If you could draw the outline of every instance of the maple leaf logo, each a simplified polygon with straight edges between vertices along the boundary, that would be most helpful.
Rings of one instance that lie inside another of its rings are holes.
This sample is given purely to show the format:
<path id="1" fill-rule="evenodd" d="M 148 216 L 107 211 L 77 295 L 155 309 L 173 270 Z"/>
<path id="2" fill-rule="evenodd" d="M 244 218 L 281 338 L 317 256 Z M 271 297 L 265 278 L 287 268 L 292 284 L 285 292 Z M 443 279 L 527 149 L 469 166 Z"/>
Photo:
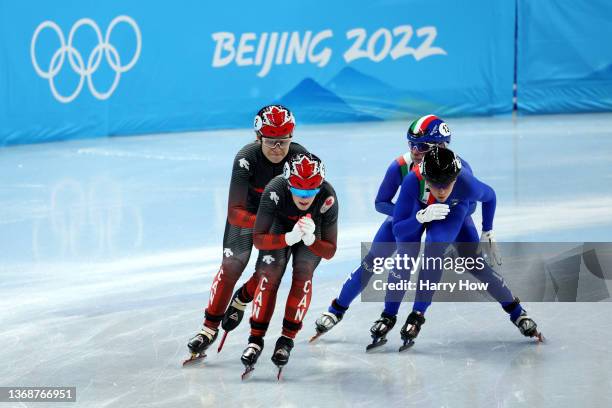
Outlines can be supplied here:
<path id="1" fill-rule="evenodd" d="M 325 201 L 320 210 L 321 213 L 323 214 L 329 210 L 333 205 L 335 201 L 334 197 L 333 196 L 329 196 Z"/>
<path id="2" fill-rule="evenodd" d="M 305 179 L 309 178 L 314 174 L 315 170 L 316 163 L 312 161 L 310 161 L 307 157 L 303 157 L 301 161 L 297 164 L 296 165 L 296 170 L 298 174 L 301 178 Z"/>
<path id="3" fill-rule="evenodd" d="M 286 120 L 286 112 L 276 107 L 271 107 L 273 108 L 269 112 L 265 114 L 267 120 L 271 125 L 276 126 L 281 126 Z"/>

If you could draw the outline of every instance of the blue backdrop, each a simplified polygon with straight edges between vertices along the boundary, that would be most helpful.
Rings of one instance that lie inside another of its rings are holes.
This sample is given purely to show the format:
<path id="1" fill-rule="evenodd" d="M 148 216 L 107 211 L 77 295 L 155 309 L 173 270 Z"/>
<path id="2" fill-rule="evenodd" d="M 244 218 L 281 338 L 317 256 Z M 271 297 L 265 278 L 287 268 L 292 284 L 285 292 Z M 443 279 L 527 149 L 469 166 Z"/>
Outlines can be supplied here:
<path id="1" fill-rule="evenodd" d="M 612 0 L 590 0 L 586 1 L 566 0 L 518 0 L 517 87 L 518 110 L 522 112 L 531 113 L 543 113 L 600 111 L 612 109 L 612 47 L 609 43 L 612 39 Z"/>
<path id="2" fill-rule="evenodd" d="M 569 0 L 473 0 L 465 3 L 452 0 L 323 1 L 285 2 L 273 9 L 256 2 L 234 1 L 231 6 L 192 0 L 183 0 L 178 3 L 110 0 L 103 2 L 29 0 L 21 2 L 0 1 L 0 145 L 102 136 L 250 126 L 255 112 L 264 104 L 281 101 L 293 110 L 299 123 L 314 123 L 398 119 L 409 121 L 417 114 L 434 113 L 445 116 L 501 114 L 511 112 L 516 60 L 519 110 L 530 113 L 609 110 L 612 102 L 612 48 L 605 43 L 612 35 L 612 7 L 607 0 L 580 2 Z"/>
<path id="3" fill-rule="evenodd" d="M 235 1 L 228 5 L 191 0 L 177 3 L 111 0 L 100 2 L 30 0 L 21 2 L 0 2 L 0 145 L 98 136 L 250 126 L 258 107 L 275 101 L 285 103 L 293 110 L 299 123 L 400 119 L 410 120 L 416 114 L 434 112 L 444 116 L 497 114 L 511 111 L 515 6 L 511 1 L 474 0 L 466 3 L 449 0 L 368 1 L 364 0 L 285 2 L 272 9 L 257 2 Z"/>

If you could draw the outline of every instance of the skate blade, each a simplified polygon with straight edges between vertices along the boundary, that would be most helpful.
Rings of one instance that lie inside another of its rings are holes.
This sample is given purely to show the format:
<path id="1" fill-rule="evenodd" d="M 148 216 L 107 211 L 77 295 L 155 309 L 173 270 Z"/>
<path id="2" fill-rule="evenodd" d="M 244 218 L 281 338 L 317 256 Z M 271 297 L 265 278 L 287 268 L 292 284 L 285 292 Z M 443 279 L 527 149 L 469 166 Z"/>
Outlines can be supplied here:
<path id="1" fill-rule="evenodd" d="M 192 365 L 199 361 L 204 359 L 207 355 L 204 353 L 192 353 L 190 357 L 182 362 L 182 366 L 184 367 Z"/>
<path id="2" fill-rule="evenodd" d="M 542 333 L 541 332 L 537 332 L 534 336 L 536 338 L 536 342 L 539 344 L 540 343 L 544 343 L 545 339 Z"/>
<path id="3" fill-rule="evenodd" d="M 241 376 L 242 381 L 243 380 L 247 380 L 249 378 L 250 378 L 252 372 L 254 371 L 255 367 L 253 366 L 247 366 L 246 365 L 245 370 Z"/>
<path id="4" fill-rule="evenodd" d="M 281 379 L 283 368 L 283 366 L 276 366 L 278 367 L 277 380 L 278 381 L 282 380 Z"/>
<path id="5" fill-rule="evenodd" d="M 387 343 L 387 339 L 385 338 L 381 338 L 381 339 L 370 344 L 366 346 L 366 352 L 368 352 L 376 349 L 386 344 Z"/>
<path id="6" fill-rule="evenodd" d="M 317 332 L 316 334 L 312 336 L 309 340 L 309 343 L 311 343 L 315 341 L 325 333 L 322 332 Z"/>
<path id="7" fill-rule="evenodd" d="M 228 331 L 224 331 L 224 334 L 219 345 L 217 352 L 220 353 L 222 349 L 226 339 L 229 332 Z"/>
<path id="8" fill-rule="evenodd" d="M 402 346 L 401 345 L 398 351 L 401 352 L 402 352 L 412 347 L 415 343 L 413 340 L 409 340 L 406 344 L 405 342 Z"/>

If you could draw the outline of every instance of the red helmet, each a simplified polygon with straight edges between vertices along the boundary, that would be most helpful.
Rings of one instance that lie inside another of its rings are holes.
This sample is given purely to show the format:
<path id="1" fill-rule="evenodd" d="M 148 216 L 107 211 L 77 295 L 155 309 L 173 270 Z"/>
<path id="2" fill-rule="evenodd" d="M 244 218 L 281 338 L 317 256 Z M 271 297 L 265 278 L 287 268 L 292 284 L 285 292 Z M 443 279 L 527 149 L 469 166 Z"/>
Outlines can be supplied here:
<path id="1" fill-rule="evenodd" d="M 281 138 L 291 135 L 295 126 L 295 120 L 293 115 L 289 109 L 281 105 L 268 105 L 260 110 L 255 117 L 254 122 L 254 129 L 258 136 L 272 138 Z"/>
<path id="2" fill-rule="evenodd" d="M 288 181 L 290 187 L 294 189 L 303 190 L 311 190 L 318 189 L 324 181 L 325 175 L 325 166 L 318 157 L 310 153 L 304 154 L 300 153 L 293 156 L 285 163 L 283 175 Z"/>

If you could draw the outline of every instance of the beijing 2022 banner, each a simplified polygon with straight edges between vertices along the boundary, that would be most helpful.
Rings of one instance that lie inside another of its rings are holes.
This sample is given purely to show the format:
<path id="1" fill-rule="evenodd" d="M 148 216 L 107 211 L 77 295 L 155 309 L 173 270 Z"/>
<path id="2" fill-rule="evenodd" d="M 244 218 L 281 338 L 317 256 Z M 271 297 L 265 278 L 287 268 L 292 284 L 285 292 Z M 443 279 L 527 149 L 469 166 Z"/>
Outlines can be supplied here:
<path id="1" fill-rule="evenodd" d="M 446 116 L 499 114 L 512 111 L 515 2 L 500 0 L 433 0 L 371 1 L 359 0 L 291 2 L 264 4 L 242 0 L 226 3 L 187 0 L 176 2 L 129 2 L 114 0 L 102 2 L 24 0 L 0 2 L 0 145 L 39 142 L 64 139 L 204 129 L 249 127 L 258 107 L 276 101 L 291 107 L 300 123 L 358 122 L 397 119 L 406 120 L 424 112 Z"/>

